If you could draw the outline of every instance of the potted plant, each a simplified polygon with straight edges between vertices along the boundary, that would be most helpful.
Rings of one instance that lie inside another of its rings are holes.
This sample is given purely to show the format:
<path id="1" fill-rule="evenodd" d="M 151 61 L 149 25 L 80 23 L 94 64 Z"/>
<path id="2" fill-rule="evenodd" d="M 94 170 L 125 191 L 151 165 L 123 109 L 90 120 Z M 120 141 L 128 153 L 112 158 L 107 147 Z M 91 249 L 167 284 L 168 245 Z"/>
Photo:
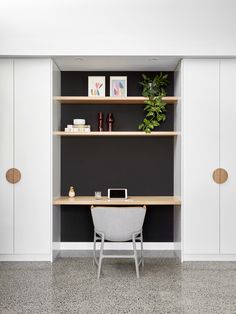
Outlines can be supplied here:
<path id="1" fill-rule="evenodd" d="M 165 89 L 168 84 L 167 74 L 161 73 L 157 75 L 152 79 L 148 78 L 145 74 L 141 74 L 143 79 L 140 83 L 143 87 L 142 95 L 149 98 L 145 101 L 145 105 L 144 109 L 146 116 L 143 121 L 139 126 L 138 129 L 147 132 L 145 133 L 150 133 L 156 127 L 160 125 L 160 123 L 166 120 L 166 114 L 165 116 L 166 108 L 166 104 L 163 100 L 162 97 L 166 96 L 166 89 Z"/>

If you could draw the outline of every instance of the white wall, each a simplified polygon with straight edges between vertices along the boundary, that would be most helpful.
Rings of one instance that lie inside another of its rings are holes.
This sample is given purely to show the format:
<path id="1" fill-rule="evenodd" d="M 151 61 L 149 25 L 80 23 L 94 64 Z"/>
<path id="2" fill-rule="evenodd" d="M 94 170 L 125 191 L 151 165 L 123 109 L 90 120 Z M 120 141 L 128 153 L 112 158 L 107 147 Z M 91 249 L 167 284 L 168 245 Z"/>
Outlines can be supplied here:
<path id="1" fill-rule="evenodd" d="M 11 0 L 0 0 L 0 55 L 178 55 L 182 56 L 193 55 L 213 55 L 236 56 L 236 16 L 236 0 L 125 0 L 114 1 L 110 0 Z"/>

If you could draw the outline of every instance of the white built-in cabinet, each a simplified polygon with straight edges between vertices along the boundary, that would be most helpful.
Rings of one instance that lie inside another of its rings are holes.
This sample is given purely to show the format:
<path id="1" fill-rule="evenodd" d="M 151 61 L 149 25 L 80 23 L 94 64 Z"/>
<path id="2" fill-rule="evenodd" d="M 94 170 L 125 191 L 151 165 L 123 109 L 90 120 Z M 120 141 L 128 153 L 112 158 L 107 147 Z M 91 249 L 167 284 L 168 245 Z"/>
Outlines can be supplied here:
<path id="1" fill-rule="evenodd" d="M 190 59 L 183 60 L 182 69 L 182 193 L 183 237 L 183 260 L 232 260 L 236 258 L 236 145 L 234 137 L 236 110 L 234 98 L 236 70 L 236 59 Z M 213 171 L 218 168 L 224 168 L 228 174 L 228 180 L 220 185 L 213 180 Z"/>
<path id="2" fill-rule="evenodd" d="M 52 165 L 51 122 L 52 100 L 52 61 L 48 59 L 0 59 L 0 66 L 0 181 L 0 260 L 51 260 L 52 214 L 51 206 L 52 202 Z M 6 180 L 6 173 L 9 168 L 17 168 L 21 173 L 21 180 L 13 185 Z"/>
<path id="3" fill-rule="evenodd" d="M 234 99 L 236 71 L 236 59 L 183 59 L 176 72 L 175 94 L 181 97 L 176 110 L 175 129 L 181 133 L 175 141 L 175 195 L 181 195 L 182 201 L 181 207 L 175 208 L 175 234 L 176 250 L 182 250 L 182 260 L 236 260 L 236 145 L 234 128 L 236 119 L 236 107 Z M 55 206 L 52 212 L 52 198 L 60 195 L 60 140 L 52 136 L 52 130 L 60 129 L 60 106 L 52 101 L 53 94 L 60 95 L 60 72 L 50 59 L 0 59 L 0 260 L 52 260 L 52 251 L 60 251 L 60 210 Z M 13 185 L 6 180 L 6 171 L 11 168 L 18 168 L 21 173 L 21 180 Z M 220 185 L 214 181 L 212 175 L 216 168 L 224 168 L 228 173 L 228 180 Z"/>

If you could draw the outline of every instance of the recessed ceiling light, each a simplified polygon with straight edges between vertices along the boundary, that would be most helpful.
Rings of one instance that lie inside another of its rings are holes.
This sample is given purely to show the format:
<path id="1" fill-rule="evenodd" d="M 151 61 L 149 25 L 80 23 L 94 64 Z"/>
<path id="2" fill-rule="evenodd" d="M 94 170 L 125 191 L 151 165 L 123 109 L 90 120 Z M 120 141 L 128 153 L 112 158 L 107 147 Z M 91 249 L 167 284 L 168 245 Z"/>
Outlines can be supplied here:
<path id="1" fill-rule="evenodd" d="M 75 60 L 80 62 L 84 60 L 82 57 L 76 57 L 74 58 Z"/>
<path id="2" fill-rule="evenodd" d="M 160 60 L 157 58 L 150 58 L 149 61 L 154 62 L 158 62 Z"/>

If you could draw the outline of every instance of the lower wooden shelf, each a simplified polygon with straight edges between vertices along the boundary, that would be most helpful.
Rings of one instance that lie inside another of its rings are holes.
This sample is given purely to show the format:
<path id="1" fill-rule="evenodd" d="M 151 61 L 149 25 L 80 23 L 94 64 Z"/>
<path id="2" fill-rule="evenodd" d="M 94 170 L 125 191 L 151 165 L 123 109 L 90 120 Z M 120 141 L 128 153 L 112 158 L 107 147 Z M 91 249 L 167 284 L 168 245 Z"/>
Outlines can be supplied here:
<path id="1" fill-rule="evenodd" d="M 55 205 L 125 205 L 176 205 L 180 205 L 181 203 L 180 197 L 172 196 L 131 196 L 127 199 L 108 199 L 107 197 L 103 197 L 99 200 L 95 199 L 95 197 L 91 196 L 79 196 L 72 198 L 65 196 L 57 198 L 56 198 L 53 203 Z"/>
<path id="2" fill-rule="evenodd" d="M 59 136 L 105 136 L 151 136 L 168 136 L 168 137 L 172 136 L 176 136 L 180 133 L 173 131 L 154 131 L 150 133 L 146 133 L 141 131 L 114 131 L 110 132 L 106 131 L 100 132 L 94 131 L 85 133 L 81 132 L 68 132 L 60 131 L 56 131 L 52 134 Z"/>

